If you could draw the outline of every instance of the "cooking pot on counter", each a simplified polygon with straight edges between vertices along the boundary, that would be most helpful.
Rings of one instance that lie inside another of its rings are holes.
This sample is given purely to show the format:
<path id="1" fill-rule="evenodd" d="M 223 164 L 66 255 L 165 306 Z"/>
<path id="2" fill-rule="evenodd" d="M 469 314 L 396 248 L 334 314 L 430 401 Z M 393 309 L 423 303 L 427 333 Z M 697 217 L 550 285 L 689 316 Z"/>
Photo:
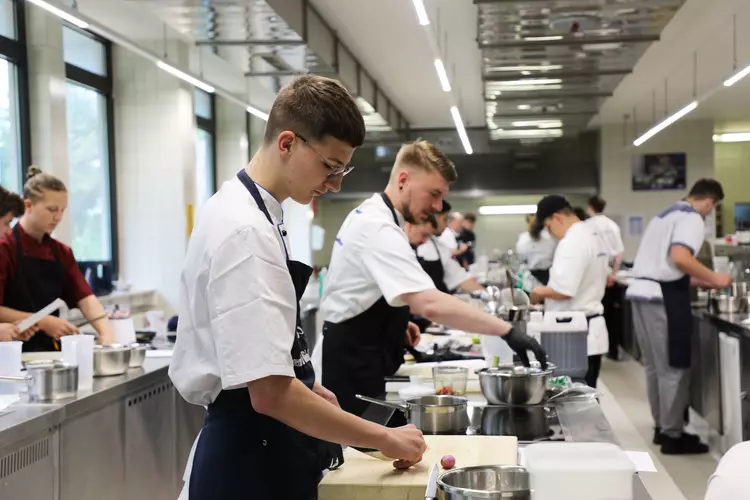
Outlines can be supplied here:
<path id="1" fill-rule="evenodd" d="M 405 413 L 409 423 L 413 424 L 425 434 L 464 434 L 469 424 L 467 409 L 467 398 L 463 397 L 444 395 L 425 396 L 409 399 L 401 403 L 389 402 L 356 394 L 357 398 L 370 403 L 397 409 Z"/>
<path id="2" fill-rule="evenodd" d="M 491 405 L 537 405 L 547 400 L 547 382 L 556 367 L 550 363 L 545 371 L 538 366 L 526 367 L 522 366 L 506 365 L 495 368 L 486 368 L 475 371 L 479 377 L 481 391 Z"/>
<path id="3" fill-rule="evenodd" d="M 109 345 L 95 345 L 93 360 L 94 364 L 93 371 L 94 377 L 111 376 L 124 374 L 128 370 L 131 357 L 131 347 L 127 345 L 117 344 Z"/>
<path id="4" fill-rule="evenodd" d="M 26 383 L 28 387 L 28 397 L 30 402 L 51 402 L 73 398 L 77 395 L 78 379 L 78 366 L 50 360 L 42 360 L 25 363 L 26 376 L 0 376 L 0 380 L 12 381 Z"/>

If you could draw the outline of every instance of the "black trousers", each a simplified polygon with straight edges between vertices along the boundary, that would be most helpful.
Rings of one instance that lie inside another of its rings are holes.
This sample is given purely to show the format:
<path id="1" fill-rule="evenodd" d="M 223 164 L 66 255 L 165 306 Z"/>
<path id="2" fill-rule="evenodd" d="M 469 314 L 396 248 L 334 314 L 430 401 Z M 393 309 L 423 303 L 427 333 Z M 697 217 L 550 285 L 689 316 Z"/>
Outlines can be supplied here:
<path id="1" fill-rule="evenodd" d="M 619 348 L 622 344 L 622 332 L 623 324 L 621 312 L 622 311 L 620 302 L 621 288 L 617 285 L 605 288 L 605 293 L 602 299 L 602 303 L 604 310 L 604 315 L 608 331 L 609 345 L 609 357 L 616 358 L 619 356 Z"/>
<path id="2" fill-rule="evenodd" d="M 592 356 L 588 356 L 588 369 L 587 373 L 585 377 L 585 381 L 587 385 L 593 388 L 597 388 L 597 382 L 600 372 L 602 359 L 602 355 L 594 355 Z"/>

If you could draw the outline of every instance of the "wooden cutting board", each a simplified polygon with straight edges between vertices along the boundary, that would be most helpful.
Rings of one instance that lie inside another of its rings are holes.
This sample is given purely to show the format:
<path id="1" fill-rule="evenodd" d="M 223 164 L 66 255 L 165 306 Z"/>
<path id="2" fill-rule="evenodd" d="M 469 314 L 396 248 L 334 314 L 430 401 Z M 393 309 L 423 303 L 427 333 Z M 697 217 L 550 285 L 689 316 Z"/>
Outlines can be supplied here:
<path id="1" fill-rule="evenodd" d="M 423 500 L 430 470 L 445 455 L 450 454 L 456 458 L 456 467 L 463 467 L 479 465 L 517 465 L 517 441 L 516 437 L 498 436 L 425 436 L 428 448 L 421 463 L 405 471 L 394 470 L 392 463 L 370 457 L 353 449 L 349 448 L 344 452 L 345 464 L 339 469 L 328 473 L 319 485 L 319 500 Z"/>

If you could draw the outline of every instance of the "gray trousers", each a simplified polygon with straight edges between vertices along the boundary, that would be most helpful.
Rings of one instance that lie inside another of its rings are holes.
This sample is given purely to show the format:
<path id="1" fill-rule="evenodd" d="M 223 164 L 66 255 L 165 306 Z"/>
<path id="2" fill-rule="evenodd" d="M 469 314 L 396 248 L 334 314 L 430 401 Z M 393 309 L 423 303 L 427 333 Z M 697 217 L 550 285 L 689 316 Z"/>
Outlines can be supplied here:
<path id="1" fill-rule="evenodd" d="M 642 302 L 632 302 L 633 324 L 636 336 L 642 355 L 642 360 L 646 373 L 648 397 L 655 425 L 670 437 L 679 438 L 684 430 L 684 412 L 689 402 L 690 370 L 670 367 L 668 360 L 668 336 L 666 311 L 662 303 Z"/>

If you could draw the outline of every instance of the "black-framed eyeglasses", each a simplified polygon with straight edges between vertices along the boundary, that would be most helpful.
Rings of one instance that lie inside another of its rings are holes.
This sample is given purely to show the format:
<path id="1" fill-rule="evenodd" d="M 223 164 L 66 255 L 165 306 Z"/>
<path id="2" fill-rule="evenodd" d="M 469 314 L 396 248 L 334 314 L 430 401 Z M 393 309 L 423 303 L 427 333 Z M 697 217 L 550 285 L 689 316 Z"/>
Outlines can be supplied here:
<path id="1" fill-rule="evenodd" d="M 350 165 L 342 166 L 333 164 L 321 155 L 304 137 L 299 134 L 295 133 L 295 136 L 298 138 L 317 155 L 324 164 L 329 170 L 328 177 L 334 177 L 340 175 L 346 176 L 348 174 L 354 169 L 354 165 L 348 164 Z"/>

